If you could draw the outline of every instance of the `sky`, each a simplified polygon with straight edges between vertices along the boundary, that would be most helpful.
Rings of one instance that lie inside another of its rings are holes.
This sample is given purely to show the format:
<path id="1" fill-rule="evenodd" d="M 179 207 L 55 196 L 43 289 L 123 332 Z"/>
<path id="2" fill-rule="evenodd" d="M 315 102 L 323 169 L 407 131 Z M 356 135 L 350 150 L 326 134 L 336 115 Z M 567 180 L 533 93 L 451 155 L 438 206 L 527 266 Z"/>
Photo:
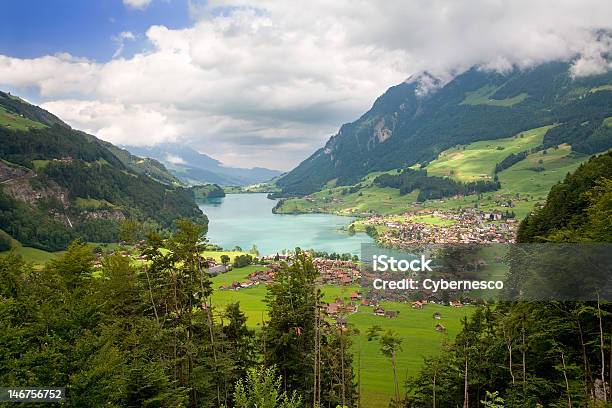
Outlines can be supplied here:
<path id="1" fill-rule="evenodd" d="M 49 110 L 74 127 L 116 144 L 144 146 L 168 142 L 187 145 L 228 165 L 289 170 L 323 144 L 344 123 L 358 119 L 386 89 L 426 70 L 440 79 L 443 84 L 472 66 L 503 72 L 516 67 L 524 69 L 552 60 L 572 61 L 572 74 L 579 77 L 612 70 L 612 18 L 612 0 L 312 0 L 305 2 L 260 0 L 24 0 L 3 2 L 0 17 L 0 90 L 7 90 Z M 424 85 L 423 92 L 436 92 Z"/>

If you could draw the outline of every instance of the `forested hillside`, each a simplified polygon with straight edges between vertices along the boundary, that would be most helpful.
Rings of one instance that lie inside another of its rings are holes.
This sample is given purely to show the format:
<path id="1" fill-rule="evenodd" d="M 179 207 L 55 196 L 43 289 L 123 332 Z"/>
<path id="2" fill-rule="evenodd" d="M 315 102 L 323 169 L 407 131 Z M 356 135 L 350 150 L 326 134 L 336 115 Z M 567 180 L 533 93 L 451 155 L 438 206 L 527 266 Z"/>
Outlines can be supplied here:
<path id="1" fill-rule="evenodd" d="M 268 291 L 266 302 L 270 318 L 257 333 L 246 326 L 247 318 L 237 302 L 220 309 L 211 304 L 212 285 L 201 255 L 203 227 L 181 219 L 176 233 L 166 239 L 151 233 L 138 255 L 146 259 L 146 263 L 136 262 L 118 253 L 103 256 L 98 267 L 90 247 L 80 243 L 73 243 L 65 253 L 38 271 L 13 254 L 0 258 L 0 325 L 6 330 L 0 330 L 0 383 L 7 386 L 56 385 L 66 388 L 68 397 L 62 407 L 229 407 L 246 408 L 263 406 L 293 408 L 312 406 L 315 400 L 322 406 L 354 406 L 356 399 L 349 331 L 340 331 L 324 320 L 317 306 L 322 297 L 315 284 L 318 272 L 310 258 L 301 253 L 290 265 L 283 263 Z M 320 369 L 312 369 L 316 360 Z M 315 327 L 315 317 L 321 319 Z"/>
<path id="2" fill-rule="evenodd" d="M 612 242 L 612 151 L 606 154 L 591 158 L 588 162 L 582 165 L 572 174 L 567 175 L 565 180 L 552 188 L 545 205 L 528 216 L 521 224 L 517 238 L 519 242 L 574 241 Z"/>
<path id="3" fill-rule="evenodd" d="M 463 322 L 463 330 L 453 343 L 438 357 L 426 361 L 420 375 L 406 382 L 405 407 L 455 407 L 462 403 L 464 407 L 478 407 L 485 400 L 490 407 L 602 407 L 612 400 L 610 386 L 612 378 L 612 304 L 609 299 L 588 301 L 504 302 L 479 309 L 470 319 Z M 612 154 L 608 153 L 593 158 L 552 189 L 543 208 L 537 210 L 520 225 L 519 242 L 612 242 Z M 585 263 L 584 268 L 598 267 Z M 556 280 L 550 284 L 562 285 Z"/>
<path id="4" fill-rule="evenodd" d="M 582 78 L 571 78 L 568 63 L 550 63 L 526 70 L 515 70 L 507 74 L 493 73 L 474 68 L 458 76 L 441 88 L 424 93 L 420 91 L 418 77 L 391 88 L 376 100 L 372 108 L 356 121 L 342 126 L 337 134 L 331 137 L 328 143 L 277 182 L 285 195 L 306 195 L 329 185 L 347 185 L 356 183 L 368 173 L 412 166 L 417 163 L 425 164 L 435 159 L 439 153 L 454 146 L 481 140 L 491 140 L 508 137 L 527 130 L 554 124 L 560 125 L 548 130 L 542 143 L 546 148 L 568 142 L 576 152 L 590 154 L 604 151 L 612 146 L 612 130 L 608 119 L 612 114 L 612 73 Z"/>
<path id="5" fill-rule="evenodd" d="M 51 114 L 3 92 L 0 96 L 0 119 L 0 180 L 0 229 L 25 245 L 52 251 L 66 248 L 69 242 L 78 237 L 92 242 L 116 242 L 119 238 L 119 226 L 124 219 L 134 219 L 147 224 L 150 229 L 171 228 L 176 217 L 185 217 L 205 223 L 206 219 L 196 205 L 190 192 L 179 185 L 177 180 L 167 172 L 162 164 L 149 160 L 143 160 L 94 137 L 73 129 Z"/>

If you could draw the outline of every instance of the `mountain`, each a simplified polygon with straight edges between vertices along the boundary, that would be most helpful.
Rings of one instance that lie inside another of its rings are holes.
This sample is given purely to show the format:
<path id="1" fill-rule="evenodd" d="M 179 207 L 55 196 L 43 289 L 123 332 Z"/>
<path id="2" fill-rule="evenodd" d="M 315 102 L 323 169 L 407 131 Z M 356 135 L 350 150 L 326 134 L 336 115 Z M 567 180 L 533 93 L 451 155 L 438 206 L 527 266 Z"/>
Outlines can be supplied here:
<path id="1" fill-rule="evenodd" d="M 126 219 L 135 219 L 148 229 L 170 229 L 176 218 L 185 217 L 205 224 L 207 220 L 195 203 L 192 192 L 181 186 L 162 164 L 153 160 L 136 157 L 128 152 L 69 126 L 52 114 L 7 93 L 0 92 L 0 194 L 0 229 L 25 245 L 53 251 L 65 248 L 70 241 L 78 237 L 91 242 L 114 242 L 118 240 L 121 222 Z"/>
<path id="2" fill-rule="evenodd" d="M 187 146 L 167 143 L 151 147 L 122 146 L 127 150 L 139 156 L 154 158 L 163 163 L 176 177 L 189 184 L 214 183 L 227 186 L 232 185 L 242 186 L 264 182 L 280 175 L 280 171 L 258 167 L 250 168 L 237 168 L 224 166 L 217 160 L 205 154 L 199 152 Z"/>
<path id="3" fill-rule="evenodd" d="M 345 124 L 325 145 L 276 182 L 285 196 L 310 194 L 326 186 L 354 184 L 371 172 L 407 168 L 418 163 L 425 164 L 435 159 L 439 153 L 456 145 L 508 137 L 523 131 L 549 125 L 557 125 L 548 131 L 543 140 L 544 147 L 569 143 L 576 152 L 591 154 L 612 148 L 612 129 L 608 118 L 612 116 L 612 73 L 582 78 L 571 78 L 568 62 L 554 62 L 523 70 L 516 69 L 506 74 L 485 71 L 475 67 L 458 76 L 443 86 L 430 76 L 413 78 L 389 89 L 377 99 L 370 110 L 354 122 Z M 424 84 L 429 85 L 429 89 L 423 89 Z"/>

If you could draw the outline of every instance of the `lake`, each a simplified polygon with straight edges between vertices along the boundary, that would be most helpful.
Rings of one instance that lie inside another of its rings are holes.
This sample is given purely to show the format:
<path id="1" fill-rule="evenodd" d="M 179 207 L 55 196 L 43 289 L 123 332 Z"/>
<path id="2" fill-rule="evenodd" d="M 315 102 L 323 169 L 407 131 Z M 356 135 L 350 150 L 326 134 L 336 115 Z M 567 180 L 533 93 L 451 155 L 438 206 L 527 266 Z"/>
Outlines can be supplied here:
<path id="1" fill-rule="evenodd" d="M 297 246 L 303 249 L 312 249 L 330 252 L 360 254 L 361 243 L 372 243 L 372 239 L 364 233 L 358 233 L 352 236 L 343 230 L 354 218 L 325 214 L 301 214 L 297 215 L 281 214 L 273 214 L 272 209 L 277 202 L 267 198 L 265 193 L 252 193 L 248 194 L 229 194 L 223 198 L 217 198 L 198 202 L 199 206 L 209 219 L 209 226 L 207 237 L 210 242 L 228 249 L 238 246 L 247 251 L 255 243 L 261 255 L 279 253 L 284 249 L 293 249 Z"/>

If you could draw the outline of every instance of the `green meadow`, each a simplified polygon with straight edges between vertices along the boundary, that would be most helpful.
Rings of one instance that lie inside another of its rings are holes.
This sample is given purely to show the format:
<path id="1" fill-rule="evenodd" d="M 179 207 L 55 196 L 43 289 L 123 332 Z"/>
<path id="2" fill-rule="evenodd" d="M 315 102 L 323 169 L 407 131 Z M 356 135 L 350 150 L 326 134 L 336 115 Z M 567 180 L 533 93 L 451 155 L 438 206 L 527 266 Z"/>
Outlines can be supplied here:
<path id="1" fill-rule="evenodd" d="M 572 152 L 570 145 L 562 145 L 557 148 L 551 148 L 533 153 L 511 167 L 499 173 L 499 177 L 502 187 L 499 192 L 502 194 L 506 193 L 511 194 L 518 193 L 527 195 L 531 195 L 540 199 L 544 199 L 552 186 L 563 179 L 568 173 L 572 172 L 583 162 L 588 159 L 588 155 Z"/>
<path id="2" fill-rule="evenodd" d="M 500 99 L 491 99 L 491 96 L 500 88 L 492 85 L 486 85 L 475 91 L 467 92 L 465 98 L 461 103 L 461 105 L 484 105 L 504 107 L 511 107 L 523 101 L 528 97 L 528 93 L 521 93 L 513 97 L 499 100 Z"/>
<path id="3" fill-rule="evenodd" d="M 45 126 L 40 123 L 31 120 L 14 113 L 9 112 L 4 108 L 0 106 L 0 126 L 4 126 L 11 129 L 16 130 L 24 131 L 30 128 L 40 128 Z"/>
<path id="4" fill-rule="evenodd" d="M 508 138 L 493 140 L 485 140 L 455 147 L 444 151 L 433 161 L 426 166 L 427 174 L 435 176 L 450 177 L 462 181 L 474 181 L 492 179 L 494 174 L 495 166 L 506 157 L 513 153 L 518 153 L 541 145 L 544 135 L 553 126 L 545 126 L 523 132 Z"/>
<path id="5" fill-rule="evenodd" d="M 390 361 L 382 355 L 377 342 L 367 340 L 366 332 L 369 327 L 380 324 L 385 330 L 391 329 L 403 337 L 402 351 L 398 355 L 398 369 L 401 383 L 409 376 L 415 375 L 422 366 L 424 357 L 437 354 L 442 344 L 452 340 L 460 331 L 462 318 L 471 314 L 474 307 L 455 308 L 437 305 L 428 305 L 421 309 L 414 309 L 408 304 L 393 302 L 384 302 L 380 304 L 387 310 L 400 311 L 398 317 L 391 319 L 374 315 L 371 307 L 359 306 L 358 311 L 348 316 L 347 320 L 358 332 L 353 338 L 353 346 L 355 375 L 361 379 L 362 407 L 374 407 L 387 406 L 393 393 L 392 369 Z M 239 302 L 248 319 L 247 324 L 254 329 L 259 329 L 267 317 L 265 302 L 266 286 L 262 285 L 236 291 L 232 290 L 219 291 L 218 286 L 230 284 L 234 281 L 243 281 L 248 274 L 266 267 L 258 266 L 250 266 L 245 268 L 235 269 L 225 274 L 212 278 L 214 291 L 212 301 L 218 312 L 229 303 Z M 322 287 L 324 301 L 330 302 L 338 298 L 348 301 L 350 293 L 359 289 L 356 285 L 342 287 L 326 285 Z M 434 329 L 438 322 L 446 327 L 446 332 L 439 332 Z M 441 313 L 443 319 L 437 320 L 433 318 L 434 311 Z"/>
<path id="6" fill-rule="evenodd" d="M 346 193 L 348 187 L 336 187 L 323 190 L 304 198 L 297 198 L 286 200 L 279 213 L 306 213 L 310 212 L 331 213 L 342 215 L 356 215 L 370 213 L 385 214 L 396 214 L 405 210 L 407 206 L 415 202 L 418 195 L 417 191 L 401 196 L 398 189 L 370 185 L 352 193 Z"/>

